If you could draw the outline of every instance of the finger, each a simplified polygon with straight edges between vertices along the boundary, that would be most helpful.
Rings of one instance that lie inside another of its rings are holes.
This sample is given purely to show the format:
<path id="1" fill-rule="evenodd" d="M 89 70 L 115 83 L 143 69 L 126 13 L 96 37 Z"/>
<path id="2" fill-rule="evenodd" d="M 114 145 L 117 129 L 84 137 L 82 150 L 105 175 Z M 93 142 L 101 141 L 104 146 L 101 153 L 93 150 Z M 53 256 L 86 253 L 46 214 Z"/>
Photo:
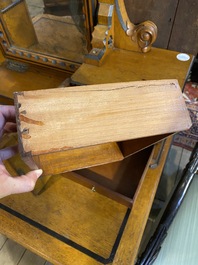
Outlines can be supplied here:
<path id="1" fill-rule="evenodd" d="M 4 117 L 6 121 L 15 122 L 16 119 L 15 108 L 16 107 L 12 106 L 0 105 L 0 112 Z"/>
<path id="2" fill-rule="evenodd" d="M 14 106 L 8 106 L 0 105 L 0 138 L 3 135 L 4 131 L 4 127 L 7 122 L 11 122 L 15 123 L 16 121 L 15 114 L 15 110 Z"/>
<path id="3" fill-rule="evenodd" d="M 8 192 L 6 196 L 11 194 L 15 194 L 27 192 L 32 191 L 34 188 L 37 180 L 40 176 L 42 174 L 42 170 L 40 169 L 29 172 L 25 175 L 24 175 L 17 177 L 10 177 L 9 179 L 9 183 Z"/>
<path id="4" fill-rule="evenodd" d="M 6 160 L 10 158 L 15 155 L 18 151 L 18 146 L 16 145 L 17 146 L 8 147 L 0 150 L 0 159 L 1 161 Z"/>
<path id="5" fill-rule="evenodd" d="M 16 123 L 8 122 L 7 122 L 4 127 L 3 130 L 3 134 L 6 133 L 16 132 L 17 131 L 17 127 Z"/>

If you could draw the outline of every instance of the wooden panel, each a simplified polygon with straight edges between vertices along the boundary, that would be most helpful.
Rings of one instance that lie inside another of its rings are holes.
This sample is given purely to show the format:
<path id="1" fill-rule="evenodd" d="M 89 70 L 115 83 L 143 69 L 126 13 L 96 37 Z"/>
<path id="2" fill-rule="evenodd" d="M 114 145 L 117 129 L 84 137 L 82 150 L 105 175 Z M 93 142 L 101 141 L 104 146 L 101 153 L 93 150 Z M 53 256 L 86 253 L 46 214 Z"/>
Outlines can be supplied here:
<path id="1" fill-rule="evenodd" d="M 52 231 L 49 236 L 58 238 L 53 234 L 56 233 L 59 235 L 59 243 L 53 247 L 56 249 L 59 244 L 65 245 L 69 244 L 75 254 L 75 249 L 84 255 L 83 253 L 86 249 L 106 259 L 109 258 L 127 210 L 127 207 L 122 205 L 95 192 L 62 176 L 56 176 L 54 179 L 54 183 L 43 193 L 39 196 L 35 196 L 31 193 L 22 194 L 8 197 L 1 200 L 2 205 L 3 204 L 33 221 L 24 220 L 24 222 L 30 222 L 32 225 L 28 238 L 26 239 L 32 247 L 36 249 L 37 253 L 41 252 L 43 248 L 36 248 L 42 239 L 37 237 L 37 233 L 33 233 L 36 225 L 37 230 L 43 230 L 44 233 L 49 233 L 46 228 Z M 21 233 L 11 229 L 10 233 L 14 233 L 16 238 L 15 240 L 20 242 Z M 0 228 L 3 232 L 7 224 L 2 221 L 3 216 L 1 213 L 0 218 Z M 61 237 L 65 238 L 66 242 L 61 242 Z M 56 256 L 52 253 L 48 253 L 49 256 Z M 65 257 L 65 262 L 60 264 L 68 264 Z M 47 242 L 43 245 L 50 245 L 50 242 Z M 68 240 L 73 241 L 72 245 L 68 242 Z M 64 254 L 66 258 L 69 253 L 63 253 Z M 43 227 L 39 227 L 39 223 Z M 77 243 L 81 247 L 76 246 Z M 56 259 L 60 259 L 59 255 Z M 88 256 L 91 255 L 88 251 Z M 35 221 L 38 225 L 34 224 Z"/>
<path id="2" fill-rule="evenodd" d="M 149 168 L 145 176 L 144 181 L 142 181 L 136 193 L 136 197 L 126 226 L 114 260 L 112 265 L 131 265 L 136 263 L 136 260 L 140 242 L 143 234 L 146 223 L 159 181 L 163 168 L 168 151 L 172 138 L 170 137 L 166 140 L 160 163 L 155 169 Z"/>
<path id="3" fill-rule="evenodd" d="M 163 134 L 165 135 L 160 135 L 147 137 L 139 139 L 135 139 L 121 142 L 120 141 L 119 146 L 124 156 L 125 157 L 130 156 L 128 155 L 134 154 L 139 151 L 145 149 L 143 148 L 148 147 L 150 146 L 154 144 L 152 143 L 156 143 L 163 139 L 164 139 L 170 135 L 168 134 Z"/>
<path id="4" fill-rule="evenodd" d="M 158 34 L 157 39 L 153 45 L 153 46 L 163 48 L 167 48 L 174 20 L 174 18 L 178 2 L 178 0 L 174 1 L 169 0 L 165 1 L 161 0 L 156 1 L 150 0 L 146 1 L 142 0 L 124 0 L 125 3 L 128 15 L 131 21 L 136 24 L 147 20 L 151 20 L 152 21 L 157 25 L 158 29 Z M 181 29 L 180 32 L 182 32 Z M 177 50 L 179 50 L 178 47 Z"/>
<path id="5" fill-rule="evenodd" d="M 67 173 L 61 174 L 69 179 L 76 182 L 90 189 L 94 192 L 97 192 L 123 205 L 129 207 L 127 208 L 131 208 L 133 203 L 133 198 L 127 197 L 122 194 L 105 187 L 105 185 L 97 184 L 99 183 L 98 179 L 97 182 L 90 179 L 90 175 L 89 174 L 90 172 L 85 170 L 84 172 L 75 171 L 75 173 L 68 175 Z M 49 182 L 48 182 L 47 185 L 51 183 Z M 83 173 L 84 173 L 85 176 L 83 176 Z M 132 187 L 131 187 L 132 189 L 134 188 Z"/>
<path id="6" fill-rule="evenodd" d="M 108 143 L 104 144 L 98 145 L 82 148 L 65 151 L 57 152 L 35 156 L 33 158 L 35 162 L 38 167 L 43 169 L 43 175 L 52 174 L 57 174 L 61 172 L 66 172 L 83 168 L 87 168 L 92 166 L 104 164 L 109 163 L 116 161 L 122 160 L 124 157 L 122 153 L 116 143 Z"/>
<path id="7" fill-rule="evenodd" d="M 151 148 L 147 148 L 142 151 L 132 155 L 122 161 L 94 167 L 87 169 L 80 170 L 78 173 L 108 188 L 109 189 L 133 199 L 134 195 L 139 183 L 143 173 L 152 156 L 152 146 Z"/>
<path id="8" fill-rule="evenodd" d="M 18 132 L 21 136 L 21 140 L 23 148 L 23 154 L 30 152 L 35 155 L 67 150 L 99 144 L 162 134 L 188 129 L 191 125 L 191 121 L 182 96 L 180 88 L 176 80 L 160 80 L 156 81 L 146 81 L 98 85 L 79 87 L 62 88 L 46 90 L 31 91 L 15 94 L 15 102 L 18 115 Z"/>
<path id="9" fill-rule="evenodd" d="M 0 64 L 2 64 L 3 63 L 5 59 L 1 51 L 1 48 L 0 51 Z"/>
<path id="10" fill-rule="evenodd" d="M 190 60 L 183 62 L 179 61 L 176 57 L 178 52 L 154 48 L 152 50 L 145 54 L 136 52 L 132 52 L 121 50 L 116 49 L 109 53 L 106 59 L 100 67 L 95 66 L 84 63 L 72 76 L 72 82 L 75 84 L 97 84 L 117 82 L 135 81 L 146 80 L 173 79 L 177 79 L 182 89 L 191 64 L 194 56 L 190 56 Z"/>
<path id="11" fill-rule="evenodd" d="M 0 5 L 0 9 L 2 9 L 6 7 L 12 3 L 12 1 L 10 0 L 3 0 L 5 1 L 1 1 Z"/>
<path id="12" fill-rule="evenodd" d="M 183 0 L 180 0 L 179 3 L 177 12 L 172 32 L 169 45 L 168 48 L 172 50 L 179 50 L 183 52 L 191 53 L 195 55 L 197 55 L 198 51 L 198 11 L 197 13 L 198 7 L 198 1 L 192 0 L 187 1 Z"/>
<path id="13" fill-rule="evenodd" d="M 6 97 L 0 95 L 0 104 L 5 105 L 14 105 L 14 100 L 12 98 Z"/>
<path id="14" fill-rule="evenodd" d="M 102 265 L 102 263 L 96 261 L 92 258 L 83 253 L 80 253 L 78 250 L 74 249 L 66 244 L 38 229 L 26 222 L 12 215 L 5 211 L 0 209 L 0 230 L 5 232 L 10 238 L 13 238 L 22 245 L 30 249 L 34 252 L 50 261 L 55 265 L 79 265 L 79 259 L 82 265 Z"/>
<path id="15" fill-rule="evenodd" d="M 48 70 L 38 67 L 27 65 L 27 70 L 23 72 L 13 71 L 8 69 L 7 66 L 7 61 L 4 61 L 2 56 L 2 63 L 0 66 L 0 74 L 1 78 L 0 87 L 0 95 L 5 96 L 3 97 L 13 98 L 13 93 L 17 91 L 25 90 L 42 89 L 54 87 L 59 86 L 66 78 L 70 76 L 70 75 L 66 73 L 48 69 Z M 0 56 L 1 56 L 1 52 L 0 51 Z M 0 58 L 1 61 L 1 57 Z"/>

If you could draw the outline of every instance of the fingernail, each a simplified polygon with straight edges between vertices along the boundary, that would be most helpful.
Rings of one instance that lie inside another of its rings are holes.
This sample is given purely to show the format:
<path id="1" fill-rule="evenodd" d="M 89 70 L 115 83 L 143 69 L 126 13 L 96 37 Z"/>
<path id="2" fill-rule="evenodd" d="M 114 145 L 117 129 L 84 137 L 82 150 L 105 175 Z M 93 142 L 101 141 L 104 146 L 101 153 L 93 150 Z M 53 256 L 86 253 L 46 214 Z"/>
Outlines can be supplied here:
<path id="1" fill-rule="evenodd" d="M 37 174 L 37 178 L 38 178 L 42 175 L 43 171 L 42 169 L 37 169 L 39 170 L 35 170 L 36 176 Z"/>

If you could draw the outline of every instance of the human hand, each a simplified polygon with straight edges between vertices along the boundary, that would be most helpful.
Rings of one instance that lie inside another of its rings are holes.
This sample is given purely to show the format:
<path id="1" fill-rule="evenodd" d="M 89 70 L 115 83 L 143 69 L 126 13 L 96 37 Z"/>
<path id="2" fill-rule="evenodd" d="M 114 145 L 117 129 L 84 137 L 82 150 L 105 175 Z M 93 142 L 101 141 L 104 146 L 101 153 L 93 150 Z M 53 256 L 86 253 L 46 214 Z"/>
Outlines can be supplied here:
<path id="1" fill-rule="evenodd" d="M 39 177 L 42 173 L 42 169 L 31 171 L 25 175 L 20 176 L 12 177 L 6 169 L 2 161 L 8 159 L 17 153 L 17 148 L 16 146 L 14 147 L 8 147 L 4 149 L 0 150 L 0 198 L 2 198 L 9 195 L 17 193 L 21 193 L 31 191 L 33 190 L 36 182 Z M 14 106 L 4 106 L 0 105 L 0 140 L 4 133 L 16 132 L 15 110 Z"/>

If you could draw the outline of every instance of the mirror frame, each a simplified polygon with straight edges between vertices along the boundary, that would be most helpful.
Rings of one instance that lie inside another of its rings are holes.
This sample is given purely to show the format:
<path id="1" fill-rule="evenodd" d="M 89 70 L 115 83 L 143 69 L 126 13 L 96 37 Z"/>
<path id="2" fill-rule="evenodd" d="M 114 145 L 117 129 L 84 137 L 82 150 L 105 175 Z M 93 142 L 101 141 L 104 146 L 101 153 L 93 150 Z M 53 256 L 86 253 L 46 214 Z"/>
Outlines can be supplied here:
<path id="1" fill-rule="evenodd" d="M 38 65 L 44 66 L 50 68 L 56 68 L 59 70 L 70 72 L 74 72 L 80 67 L 81 63 L 69 60 L 65 58 L 61 58 L 53 55 L 50 55 L 35 51 L 31 51 L 27 49 L 23 48 L 16 47 L 12 45 L 12 39 L 7 29 L 6 24 L 3 18 L 3 14 L 10 9 L 26 0 L 17 0 L 6 7 L 0 10 L 0 47 L 6 59 L 13 59 L 21 61 L 25 63 L 32 63 Z M 94 0 L 83 0 L 83 11 L 85 18 L 85 22 L 87 45 L 88 53 L 91 49 L 91 35 L 94 27 L 93 22 L 93 11 L 96 6 L 97 2 Z M 17 32 L 12 33 L 17 35 Z"/>

